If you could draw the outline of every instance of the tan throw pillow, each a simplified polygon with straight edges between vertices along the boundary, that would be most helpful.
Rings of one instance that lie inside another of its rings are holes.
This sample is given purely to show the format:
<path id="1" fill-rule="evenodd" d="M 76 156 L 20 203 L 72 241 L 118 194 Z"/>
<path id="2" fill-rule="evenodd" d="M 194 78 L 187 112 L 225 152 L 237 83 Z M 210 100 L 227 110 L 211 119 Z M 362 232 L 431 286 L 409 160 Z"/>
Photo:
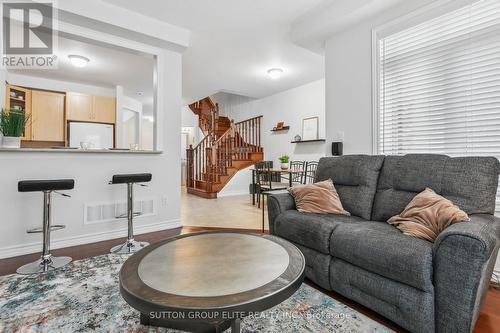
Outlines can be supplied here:
<path id="1" fill-rule="evenodd" d="M 289 189 L 290 194 L 294 197 L 297 209 L 300 212 L 306 213 L 333 214 L 338 214 L 350 216 L 350 213 L 344 210 L 338 194 L 331 179 L 328 180 L 308 185 L 303 185 L 295 186 Z"/>
<path id="2" fill-rule="evenodd" d="M 427 240 L 433 243 L 441 232 L 453 223 L 460 222 L 470 221 L 467 214 L 449 200 L 437 194 L 431 188 L 426 188 L 425 190 L 414 197 L 413 199 L 400 214 L 392 217 L 386 222 L 395 226 L 406 235 Z"/>

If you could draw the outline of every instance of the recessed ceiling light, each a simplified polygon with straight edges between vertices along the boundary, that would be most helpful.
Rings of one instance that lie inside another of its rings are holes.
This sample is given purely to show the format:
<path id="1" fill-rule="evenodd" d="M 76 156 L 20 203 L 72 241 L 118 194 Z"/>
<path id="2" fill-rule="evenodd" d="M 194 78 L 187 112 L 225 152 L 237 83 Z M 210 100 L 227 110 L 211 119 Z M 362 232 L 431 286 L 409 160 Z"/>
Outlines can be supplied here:
<path id="1" fill-rule="evenodd" d="M 74 66 L 80 68 L 86 67 L 87 65 L 90 61 L 91 60 L 87 58 L 79 55 L 69 55 L 68 57 L 73 65 Z"/>
<path id="2" fill-rule="evenodd" d="M 267 73 L 271 79 L 275 80 L 280 79 L 284 71 L 280 68 L 272 68 L 267 71 Z"/>

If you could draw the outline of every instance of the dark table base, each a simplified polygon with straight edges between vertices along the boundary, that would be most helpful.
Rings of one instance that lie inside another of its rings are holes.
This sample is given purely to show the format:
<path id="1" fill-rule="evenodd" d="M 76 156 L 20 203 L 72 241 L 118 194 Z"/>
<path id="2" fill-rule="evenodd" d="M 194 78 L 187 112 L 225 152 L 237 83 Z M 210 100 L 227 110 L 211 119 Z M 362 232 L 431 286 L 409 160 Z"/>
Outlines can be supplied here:
<path id="1" fill-rule="evenodd" d="M 240 333 L 240 324 L 241 320 L 237 319 L 224 321 L 218 321 L 210 322 L 191 320 L 173 320 L 150 318 L 150 316 L 146 314 L 140 313 L 140 322 L 142 325 L 149 326 L 163 327 L 178 330 L 197 333 L 221 333 L 231 327 L 231 333 Z"/>

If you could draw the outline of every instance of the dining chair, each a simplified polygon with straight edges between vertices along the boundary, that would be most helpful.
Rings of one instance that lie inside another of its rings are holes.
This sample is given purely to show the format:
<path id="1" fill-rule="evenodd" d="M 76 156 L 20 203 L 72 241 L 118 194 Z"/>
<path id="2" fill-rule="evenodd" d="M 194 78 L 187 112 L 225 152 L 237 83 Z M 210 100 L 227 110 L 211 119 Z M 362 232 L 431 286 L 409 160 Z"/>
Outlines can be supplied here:
<path id="1" fill-rule="evenodd" d="M 285 190 L 289 187 L 284 183 L 275 181 L 274 173 L 276 173 L 268 164 L 266 168 L 256 168 L 256 186 L 258 191 L 258 195 L 257 199 L 258 207 L 260 208 L 261 201 L 264 197 L 263 192 L 270 192 L 282 190 Z"/>
<path id="2" fill-rule="evenodd" d="M 297 171 L 295 172 L 284 175 L 281 176 L 282 179 L 289 180 L 288 176 L 289 177 L 292 177 L 292 185 L 295 184 L 305 184 L 305 174 L 306 162 L 304 161 L 291 161 L 290 164 L 290 168 L 289 166 L 290 171 Z"/>
<path id="3" fill-rule="evenodd" d="M 310 161 L 306 163 L 306 166 L 304 176 L 304 184 L 310 184 L 314 183 L 317 169 L 318 165 L 319 162 L 315 161 Z"/>

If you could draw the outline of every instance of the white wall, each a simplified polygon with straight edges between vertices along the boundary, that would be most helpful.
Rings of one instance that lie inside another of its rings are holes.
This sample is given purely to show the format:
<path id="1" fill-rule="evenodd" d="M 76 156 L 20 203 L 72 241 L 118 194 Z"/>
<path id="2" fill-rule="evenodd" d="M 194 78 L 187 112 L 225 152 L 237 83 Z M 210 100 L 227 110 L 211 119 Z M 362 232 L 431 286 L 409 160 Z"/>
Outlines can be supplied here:
<path id="1" fill-rule="evenodd" d="M 182 107 L 182 126 L 183 132 L 187 132 L 189 136 L 188 140 L 193 147 L 197 145 L 201 140 L 204 136 L 199 126 L 198 120 L 198 116 L 191 111 L 188 106 Z"/>
<path id="2" fill-rule="evenodd" d="M 428 0 L 416 0 L 414 1 L 405 1 L 404 5 L 391 8 L 374 17 L 362 21 L 352 26 L 348 29 L 333 36 L 326 41 L 325 57 L 326 101 L 326 124 L 328 141 L 335 141 L 344 134 L 344 154 L 350 154 L 357 153 L 372 154 L 372 33 L 372 29 L 376 28 L 413 11 L 432 1 Z"/>
<path id="3" fill-rule="evenodd" d="M 7 74 L 6 70 L 2 69 L 0 69 L 0 108 L 4 108 L 5 106 L 5 82 L 7 78 Z M 1 136 L 1 132 L 0 134 Z"/>
<path id="4" fill-rule="evenodd" d="M 3 109 L 5 106 L 5 90 L 6 92 L 5 84 L 7 72 L 3 69 L 0 69 L 0 109 Z M 0 131 L 0 143 L 3 137 L 3 135 Z"/>
<path id="5" fill-rule="evenodd" d="M 302 135 L 302 119 L 315 116 L 319 116 L 319 138 L 325 138 L 325 80 L 319 80 L 266 98 L 257 100 L 244 97 L 227 97 L 216 96 L 215 98 L 219 104 L 222 113 L 237 122 L 257 116 L 263 115 L 261 127 L 261 138 L 264 149 L 264 159 L 274 161 L 275 165 L 279 165 L 278 157 L 282 155 L 289 155 L 292 160 L 317 160 L 325 155 L 327 143 L 313 143 L 291 144 L 296 134 Z M 239 194 L 248 193 L 248 185 L 251 181 L 251 172 L 247 170 L 238 173 L 224 188 L 219 195 Z M 271 132 L 271 129 L 280 121 L 284 121 L 286 126 L 290 126 L 290 130 L 282 132 Z"/>
<path id="6" fill-rule="evenodd" d="M 0 152 L 0 163 L 2 170 L 0 174 L 0 211 L 2 215 L 0 226 L 0 257 L 8 257 L 16 255 L 41 251 L 41 234 L 26 234 L 26 229 L 41 225 L 42 197 L 40 193 L 17 193 L 17 181 L 25 179 L 74 178 L 76 183 L 74 190 L 68 192 L 73 198 L 64 198 L 54 197 L 53 210 L 53 224 L 66 224 L 68 228 L 52 233 L 52 246 L 56 248 L 126 236 L 126 222 L 122 220 L 113 222 L 96 224 L 84 224 L 84 204 L 90 202 L 108 202 L 125 200 L 127 190 L 123 185 L 112 186 L 107 184 L 113 174 L 128 173 L 151 172 L 154 177 L 148 188 L 136 187 L 136 198 L 155 197 L 157 204 L 157 212 L 155 216 L 136 219 L 136 233 L 150 232 L 180 226 L 180 156 L 179 147 L 180 143 L 179 130 L 181 126 L 182 58 L 181 53 L 164 50 L 158 58 L 159 65 L 158 82 L 163 89 L 159 92 L 158 99 L 159 111 L 158 120 L 161 131 L 158 138 L 163 154 L 140 154 L 56 153 Z"/>
<path id="7" fill-rule="evenodd" d="M 141 150 L 148 150 L 143 144 L 144 134 L 144 129 L 143 125 L 147 122 L 142 118 L 143 112 L 143 106 L 141 102 L 124 94 L 124 90 L 122 86 L 116 86 L 116 97 L 117 95 L 116 104 L 117 111 L 116 120 L 116 148 L 129 148 L 125 143 L 125 134 L 124 130 L 123 121 L 124 110 L 127 109 L 127 110 L 137 112 L 139 121 L 138 126 L 139 126 L 138 130 L 140 134 L 139 141 L 139 145 Z M 154 136 L 154 129 L 150 124 L 146 124 L 146 129 L 150 131 L 148 135 L 149 137 Z"/>
<path id="8" fill-rule="evenodd" d="M 8 72 L 7 75 L 7 81 L 11 84 L 31 88 L 64 92 L 74 92 L 99 96 L 115 96 L 115 89 L 93 85 L 77 83 L 68 81 L 49 79 L 26 75 Z"/>
<path id="9" fill-rule="evenodd" d="M 360 153 L 365 154 L 372 154 L 372 140 L 373 136 L 372 129 L 372 30 L 411 12 L 431 1 L 425 0 L 405 1 L 404 6 L 399 6 L 385 11 L 381 14 L 366 20 L 346 30 L 331 37 L 326 43 L 325 59 L 326 63 L 326 130 L 327 141 L 337 141 L 339 133 L 344 132 L 344 154 Z M 496 265 L 495 269 L 500 272 L 500 257 Z"/>

